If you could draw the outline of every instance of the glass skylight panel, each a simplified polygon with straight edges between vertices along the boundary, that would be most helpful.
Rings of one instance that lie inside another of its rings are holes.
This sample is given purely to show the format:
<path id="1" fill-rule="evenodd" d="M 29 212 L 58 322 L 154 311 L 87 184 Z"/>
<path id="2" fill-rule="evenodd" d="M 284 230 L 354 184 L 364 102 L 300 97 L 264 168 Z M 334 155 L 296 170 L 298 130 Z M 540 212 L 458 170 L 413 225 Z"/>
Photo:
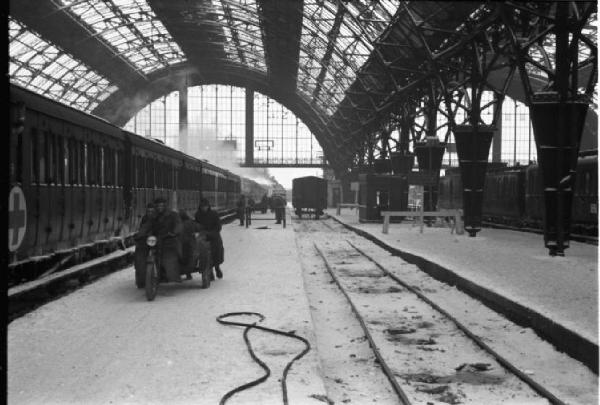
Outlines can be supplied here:
<path id="1" fill-rule="evenodd" d="M 104 78 L 50 43 L 15 20 L 10 17 L 9 22 L 9 74 L 11 82 L 48 97 L 84 111 L 90 111 L 118 88 Z"/>
<path id="2" fill-rule="evenodd" d="M 364 0 L 360 2 L 347 3 L 346 7 L 348 11 L 361 25 L 368 35 L 370 41 L 375 40 L 387 26 L 398 9 L 399 3 L 400 2 L 391 0 L 367 1 Z"/>
<path id="3" fill-rule="evenodd" d="M 226 51 L 232 60 L 239 60 L 240 53 L 244 59 L 239 61 L 254 69 L 266 71 L 266 67 L 260 22 L 258 18 L 258 9 L 255 0 L 213 0 L 218 19 L 223 25 L 223 30 L 227 39 Z"/>
<path id="4" fill-rule="evenodd" d="M 65 0 L 51 0 L 61 7 L 65 7 L 72 16 L 95 34 L 99 36 L 119 54 L 141 71 L 146 74 L 173 64 L 187 60 L 179 46 L 175 43 L 162 23 L 156 17 L 146 0 L 87 0 L 83 1 Z"/>
<path id="5" fill-rule="evenodd" d="M 321 84 L 321 92 L 318 96 L 318 103 L 329 112 L 333 112 L 326 103 L 333 103 L 334 108 L 343 98 L 345 91 L 349 88 L 356 78 L 356 73 L 366 62 L 373 48 L 370 41 L 374 40 L 382 31 L 392 18 L 391 12 L 395 12 L 398 6 L 386 1 L 385 5 L 378 1 L 356 1 L 349 3 L 338 3 L 333 1 L 305 0 L 301 41 L 300 62 L 305 64 L 309 69 L 299 70 L 297 84 L 299 89 L 305 93 L 312 93 L 318 85 L 317 80 L 325 68 L 325 77 Z M 332 32 L 335 26 L 336 15 L 342 19 L 336 33 Z M 328 60 L 324 59 L 327 48 L 333 44 L 333 50 Z M 363 30 L 371 34 L 372 38 L 367 39 Z M 318 69 L 312 69 L 313 65 Z M 315 77 L 309 78 L 310 74 Z M 325 98 L 321 100 L 324 93 Z"/>

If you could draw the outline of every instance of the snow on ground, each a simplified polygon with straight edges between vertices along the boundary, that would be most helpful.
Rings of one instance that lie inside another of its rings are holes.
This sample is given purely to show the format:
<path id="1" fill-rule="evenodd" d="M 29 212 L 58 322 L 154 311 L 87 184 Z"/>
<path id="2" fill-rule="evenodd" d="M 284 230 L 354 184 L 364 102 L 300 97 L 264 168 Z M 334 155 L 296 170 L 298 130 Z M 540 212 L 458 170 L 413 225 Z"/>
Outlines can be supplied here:
<path id="1" fill-rule="evenodd" d="M 255 221 L 249 230 L 234 224 L 223 227 L 225 250 L 224 279 L 215 281 L 209 290 L 200 290 L 200 276 L 188 283 L 161 285 L 155 302 L 146 302 L 143 291 L 135 289 L 132 268 L 117 272 L 10 323 L 8 333 L 8 398 L 10 404 L 215 404 L 230 389 L 263 375 L 261 369 L 250 359 L 243 341 L 243 328 L 219 325 L 214 319 L 224 312 L 253 311 L 265 314 L 263 325 L 296 333 L 309 339 L 313 349 L 294 365 L 287 379 L 291 405 L 324 404 L 329 397 L 337 403 L 394 403 L 394 395 L 376 363 L 354 316 L 335 286 L 324 272 L 321 261 L 310 248 L 317 234 L 298 235 L 291 220 L 285 229 L 271 221 Z M 451 235 L 448 229 L 427 228 L 420 235 L 416 226 L 391 224 L 389 236 L 381 233 L 381 224 L 357 224 L 355 213 L 346 211 L 343 219 L 402 249 L 429 258 L 462 275 L 549 316 L 593 339 L 597 342 L 597 267 L 596 247 L 573 243 L 565 258 L 549 258 L 539 235 L 484 229 L 477 238 Z M 460 320 L 491 344 L 510 359 L 522 360 L 519 365 L 545 386 L 557 388 L 569 403 L 597 403 L 597 377 L 573 360 L 557 353 L 530 330 L 517 327 L 488 309 L 475 310 L 477 303 L 453 288 L 436 281 L 378 247 L 330 222 L 339 234 L 329 232 L 326 238 L 350 238 L 381 262 L 416 285 L 456 316 L 465 311 Z M 258 355 L 273 369 L 268 382 L 232 397 L 231 404 L 281 404 L 281 390 L 279 380 L 284 366 L 303 348 L 297 341 L 252 330 L 249 336 Z"/>
<path id="2" fill-rule="evenodd" d="M 421 271 L 416 266 L 407 263 L 371 242 L 353 233 L 346 233 L 344 237 L 373 258 L 380 264 L 443 308 L 509 361 L 566 403 L 586 405 L 598 403 L 598 376 L 581 363 L 558 351 L 550 344 L 538 337 L 532 329 L 520 327 L 454 287 L 438 281 Z M 348 232 L 340 225 L 330 224 L 337 232 Z"/>
<path id="3" fill-rule="evenodd" d="M 250 358 L 243 340 L 243 328 L 217 324 L 215 317 L 226 312 L 253 311 L 265 314 L 264 326 L 291 331 L 309 339 L 314 349 L 293 365 L 288 377 L 289 404 L 321 404 L 326 393 L 321 375 L 311 317 L 306 296 L 292 228 L 283 228 L 270 222 L 255 222 L 252 228 L 245 229 L 233 224 L 225 226 L 222 233 L 225 245 L 224 279 L 215 281 L 208 290 L 200 290 L 200 277 L 196 274 L 194 280 L 176 284 L 161 285 L 155 301 L 147 303 L 143 291 L 135 288 L 132 267 L 122 270 L 46 305 L 12 322 L 8 329 L 8 401 L 12 404 L 215 404 L 227 391 L 262 375 L 262 371 Z M 281 404 L 280 380 L 283 367 L 304 347 L 296 341 L 254 330 L 250 332 L 250 338 L 258 356 L 272 368 L 272 375 L 265 383 L 236 395 L 228 404 Z M 271 229 L 252 229 L 268 225 Z"/>
<path id="4" fill-rule="evenodd" d="M 388 234 L 382 234 L 382 224 L 359 223 L 355 210 L 343 210 L 340 216 L 335 216 L 335 210 L 329 209 L 328 214 L 346 223 L 367 232 L 388 244 L 399 249 L 425 258 L 440 265 L 473 282 L 536 311 L 593 342 L 598 344 L 598 250 L 596 246 L 572 241 L 565 257 L 550 257 L 544 245 L 542 236 L 530 233 L 484 228 L 474 239 L 465 235 L 451 234 L 449 228 L 425 227 L 423 233 L 419 233 L 419 227 L 408 222 L 390 225 Z"/>
<path id="5" fill-rule="evenodd" d="M 378 364 L 361 327 L 346 299 L 326 271 L 320 257 L 316 256 L 313 244 L 315 234 L 307 231 L 306 222 L 300 221 L 294 224 L 297 234 L 297 242 L 302 265 L 306 291 L 310 305 L 324 378 L 329 398 L 335 403 L 368 404 L 376 403 L 381 405 L 398 404 L 398 399 L 391 386 Z"/>

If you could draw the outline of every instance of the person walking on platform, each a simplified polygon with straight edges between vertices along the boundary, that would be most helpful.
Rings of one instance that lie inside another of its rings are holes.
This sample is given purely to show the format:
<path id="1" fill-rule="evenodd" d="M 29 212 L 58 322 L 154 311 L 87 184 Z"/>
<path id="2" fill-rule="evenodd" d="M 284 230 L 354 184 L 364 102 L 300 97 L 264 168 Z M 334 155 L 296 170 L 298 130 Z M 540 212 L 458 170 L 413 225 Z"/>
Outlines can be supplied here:
<path id="1" fill-rule="evenodd" d="M 211 245 L 211 252 L 216 274 L 220 280 L 223 276 L 220 266 L 224 261 L 224 251 L 222 239 L 220 233 L 222 228 L 220 219 L 218 213 L 212 210 L 209 201 L 205 198 L 201 198 L 198 210 L 195 215 L 195 219 L 207 233 L 207 238 Z"/>
<path id="2" fill-rule="evenodd" d="M 246 199 L 244 195 L 240 195 L 240 196 L 237 202 L 237 214 L 238 218 L 240 221 L 240 226 L 244 225 L 245 214 L 246 206 Z"/>
<path id="3" fill-rule="evenodd" d="M 272 205 L 273 209 L 275 212 L 276 220 L 276 224 L 281 224 L 281 222 L 283 218 L 285 210 L 285 201 L 281 196 L 277 195 L 275 195 L 272 199 Z"/>
<path id="4" fill-rule="evenodd" d="M 164 275 L 167 281 L 172 281 L 181 282 L 179 267 L 179 262 L 181 255 L 181 242 L 178 235 L 182 232 L 182 227 L 179 215 L 175 212 L 167 209 L 167 203 L 165 198 L 157 198 L 154 202 L 156 209 L 156 216 L 153 222 L 153 233 L 158 239 L 160 244 L 161 258 L 161 266 L 165 271 Z"/>
<path id="5" fill-rule="evenodd" d="M 135 255 L 134 264 L 136 279 L 136 286 L 142 289 L 145 285 L 145 280 L 146 262 L 148 253 L 148 249 L 146 241 L 148 236 L 151 236 L 152 232 L 153 221 L 156 214 L 154 203 L 149 203 L 146 207 L 146 214 L 142 217 L 138 231 L 134 236 L 135 246 Z"/>
<path id="6" fill-rule="evenodd" d="M 184 210 L 180 210 L 179 214 L 182 224 L 181 240 L 182 250 L 181 260 L 182 272 L 186 274 L 186 280 L 192 280 L 191 272 L 194 270 L 195 261 L 199 252 L 198 251 L 195 234 L 201 231 L 201 226 L 196 221 L 192 220 Z"/>

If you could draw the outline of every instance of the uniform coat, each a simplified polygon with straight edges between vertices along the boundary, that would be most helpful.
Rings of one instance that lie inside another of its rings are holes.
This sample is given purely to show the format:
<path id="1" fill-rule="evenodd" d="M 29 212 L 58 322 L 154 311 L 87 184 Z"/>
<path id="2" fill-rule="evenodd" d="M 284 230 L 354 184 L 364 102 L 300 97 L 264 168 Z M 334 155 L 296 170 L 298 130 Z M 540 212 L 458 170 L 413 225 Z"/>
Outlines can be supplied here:
<path id="1" fill-rule="evenodd" d="M 196 222 L 198 222 L 207 233 L 207 238 L 211 244 L 211 250 L 213 261 L 213 265 L 220 265 L 224 260 L 224 251 L 222 239 L 220 235 L 220 232 L 222 228 L 220 219 L 218 213 L 214 211 L 209 207 L 208 211 L 204 212 L 200 209 L 196 212 L 195 216 Z"/>
<path id="2" fill-rule="evenodd" d="M 179 235 L 182 231 L 182 227 L 179 214 L 168 210 L 161 214 L 158 212 L 153 222 L 153 232 L 158 238 L 161 245 L 161 261 L 162 267 L 165 271 L 166 277 L 169 281 L 180 281 L 180 272 L 181 242 Z"/>

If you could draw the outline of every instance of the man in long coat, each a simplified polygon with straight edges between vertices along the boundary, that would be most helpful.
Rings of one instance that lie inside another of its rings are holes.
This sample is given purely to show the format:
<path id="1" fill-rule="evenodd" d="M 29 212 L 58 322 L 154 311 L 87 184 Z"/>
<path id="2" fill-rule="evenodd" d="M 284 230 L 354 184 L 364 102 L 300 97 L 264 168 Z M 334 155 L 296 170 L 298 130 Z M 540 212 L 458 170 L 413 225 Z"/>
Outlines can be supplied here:
<path id="1" fill-rule="evenodd" d="M 161 263 L 164 270 L 167 281 L 171 281 L 181 282 L 179 262 L 181 255 L 181 242 L 179 236 L 182 230 L 180 218 L 178 213 L 167 209 L 167 204 L 165 198 L 157 198 L 154 202 L 156 209 L 156 215 L 153 222 L 153 233 L 158 237 L 161 249 Z"/>
<path id="2" fill-rule="evenodd" d="M 211 209 L 209 201 L 203 197 L 200 201 L 199 208 L 195 215 L 195 219 L 202 227 L 206 231 L 207 239 L 211 244 L 211 251 L 216 274 L 218 278 L 222 278 L 223 276 L 220 266 L 224 261 L 224 251 L 222 239 L 220 233 L 222 227 L 218 213 Z"/>

